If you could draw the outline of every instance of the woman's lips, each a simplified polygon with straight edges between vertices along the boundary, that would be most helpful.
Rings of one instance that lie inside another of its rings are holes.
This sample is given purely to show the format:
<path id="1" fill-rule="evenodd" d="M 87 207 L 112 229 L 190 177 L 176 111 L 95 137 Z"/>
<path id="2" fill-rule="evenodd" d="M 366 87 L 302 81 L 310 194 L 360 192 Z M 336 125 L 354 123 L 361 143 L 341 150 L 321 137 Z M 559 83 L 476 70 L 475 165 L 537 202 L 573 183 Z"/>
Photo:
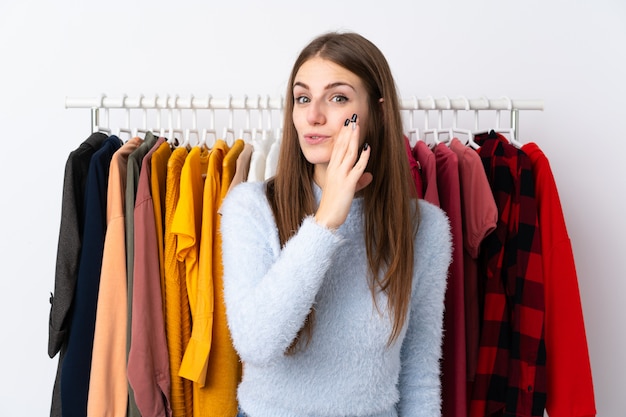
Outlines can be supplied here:
<path id="1" fill-rule="evenodd" d="M 314 145 L 323 142 L 328 139 L 330 138 L 330 136 L 318 134 L 308 134 L 304 136 L 304 137 L 307 143 Z"/>

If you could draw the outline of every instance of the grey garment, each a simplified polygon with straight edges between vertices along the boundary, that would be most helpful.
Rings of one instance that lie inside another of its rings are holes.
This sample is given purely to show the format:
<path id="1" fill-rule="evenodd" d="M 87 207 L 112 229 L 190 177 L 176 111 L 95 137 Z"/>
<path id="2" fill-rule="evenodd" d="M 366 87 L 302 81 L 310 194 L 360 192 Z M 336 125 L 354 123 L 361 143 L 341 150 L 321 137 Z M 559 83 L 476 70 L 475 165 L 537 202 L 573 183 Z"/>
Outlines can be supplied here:
<path id="1" fill-rule="evenodd" d="M 48 354 L 51 359 L 59 352 L 58 368 L 52 395 L 51 416 L 61 416 L 60 378 L 61 374 L 61 366 L 67 345 L 68 329 L 69 324 L 66 320 L 73 301 L 76 284 L 82 241 L 82 235 L 84 219 L 84 198 L 86 179 L 92 155 L 99 149 L 107 138 L 106 134 L 98 132 L 91 135 L 75 150 L 70 153 L 65 166 L 60 227 L 56 262 L 54 294 L 50 296 L 50 302 Z"/>
<path id="2" fill-rule="evenodd" d="M 157 142 L 158 137 L 149 132 L 147 132 L 141 145 L 129 155 L 127 165 L 127 175 L 125 197 L 125 224 L 126 246 L 126 253 L 128 296 L 127 347 L 127 359 L 131 341 L 132 305 L 133 272 L 134 258 L 134 211 L 136 195 L 141 167 L 143 159 Z M 129 383 L 129 396 L 128 417 L 140 417 L 140 413 L 135 401 L 132 388 Z"/>
<path id="3" fill-rule="evenodd" d="M 66 350 L 67 350 L 67 342 L 61 346 L 59 357 L 59 361 L 53 389 L 51 405 L 51 417 L 62 417 L 61 387 L 61 383 L 62 365 Z"/>
<path id="4" fill-rule="evenodd" d="M 57 253 L 55 277 L 55 290 L 50 299 L 51 306 L 49 321 L 49 332 L 48 355 L 52 358 L 58 353 L 67 338 L 67 323 L 65 322 L 73 300 L 79 263 L 84 216 L 84 198 L 86 179 L 91 157 L 101 146 L 108 136 L 103 133 L 94 133 L 75 150 L 71 152 L 66 162 L 65 169 L 62 200 L 61 219 Z"/>

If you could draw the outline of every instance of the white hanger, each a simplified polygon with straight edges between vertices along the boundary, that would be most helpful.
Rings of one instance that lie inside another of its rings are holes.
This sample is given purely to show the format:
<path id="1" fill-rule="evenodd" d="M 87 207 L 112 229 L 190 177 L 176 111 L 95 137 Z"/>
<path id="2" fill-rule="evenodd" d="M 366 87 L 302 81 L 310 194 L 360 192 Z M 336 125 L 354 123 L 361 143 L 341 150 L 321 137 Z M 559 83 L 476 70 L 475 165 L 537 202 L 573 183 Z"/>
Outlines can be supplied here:
<path id="1" fill-rule="evenodd" d="M 192 147 L 191 142 L 191 135 L 195 135 L 196 139 L 196 144 L 200 144 L 200 136 L 199 132 L 197 128 L 197 110 L 193 106 L 193 94 L 190 97 L 190 105 L 192 108 L 192 127 L 184 130 L 184 140 L 181 146 L 188 148 Z"/>
<path id="2" fill-rule="evenodd" d="M 433 135 L 433 144 L 430 144 L 433 146 L 439 143 L 438 137 L 438 133 L 437 128 L 429 128 L 430 110 L 436 109 L 436 103 L 434 97 L 432 95 L 428 96 L 431 102 L 431 109 L 425 109 L 424 125 L 424 129 L 422 135 L 424 142 L 428 144 L 427 136 L 431 134 Z"/>
<path id="3" fill-rule="evenodd" d="M 105 133 L 109 135 L 111 134 L 111 130 L 109 126 L 110 121 L 108 108 L 104 108 L 104 100 L 106 96 L 103 94 L 101 94 L 100 99 L 100 106 L 96 110 L 97 120 L 97 124 L 94 128 L 94 132 L 98 132 Z M 100 122 L 100 113 L 99 115 L 100 110 L 103 110 L 106 117 L 106 125 L 102 125 L 98 122 Z"/>
<path id="4" fill-rule="evenodd" d="M 127 134 L 129 136 L 128 139 L 130 139 L 133 137 L 132 130 L 130 126 L 130 110 L 126 105 L 125 101 L 126 101 L 127 96 L 125 93 L 122 98 L 122 107 L 125 108 L 125 116 L 126 122 L 125 127 L 120 127 L 118 130 L 118 135 L 117 133 L 118 138 L 122 139 L 123 134 Z"/>
<path id="5" fill-rule="evenodd" d="M 492 132 L 509 135 L 504 137 L 509 141 L 509 143 L 519 148 L 523 145 L 515 139 L 515 133 L 513 127 L 505 128 L 500 128 L 500 118 L 501 110 L 497 108 L 495 119 L 495 128 L 488 130 L 478 131 L 478 110 L 475 110 L 475 114 L 474 118 L 475 122 L 475 129 L 473 133 L 474 136 Z M 507 109 L 509 112 L 513 111 L 512 106 L 512 100 L 508 97 L 502 97 L 508 101 Z M 487 108 L 491 107 L 490 106 L 489 100 L 485 97 L 481 97 L 487 102 Z"/>
<path id="6" fill-rule="evenodd" d="M 479 113 L 480 109 L 476 108 L 474 110 L 474 130 L 471 132 L 473 137 L 486 134 L 495 129 L 485 130 L 479 130 Z M 485 96 L 480 97 L 486 104 L 486 109 L 490 109 L 490 104 L 489 99 Z M 472 148 L 477 149 L 481 146 L 473 141 L 469 144 Z"/>
<path id="7" fill-rule="evenodd" d="M 279 122 L 275 135 L 274 139 L 275 143 L 276 141 L 280 142 L 282 138 L 282 135 L 284 123 L 284 117 L 279 116 L 283 115 L 284 109 L 284 99 L 281 95 L 280 99 L 279 110 L 278 109 L 279 118 Z"/>
<path id="8" fill-rule="evenodd" d="M 438 126 L 435 133 L 435 141 L 437 144 L 442 143 L 449 143 L 452 139 L 453 135 L 452 134 L 452 128 L 444 129 L 443 126 L 443 109 L 439 108 L 438 111 Z M 448 96 L 444 96 L 446 101 L 446 105 L 445 110 L 451 110 L 451 102 Z M 441 139 L 439 135 L 447 135 L 447 138 Z"/>
<path id="9" fill-rule="evenodd" d="M 419 129 L 415 126 L 415 122 L 414 120 L 416 111 L 419 110 L 419 103 L 416 96 L 413 96 L 413 109 L 409 109 L 409 128 L 407 134 L 409 141 L 410 147 L 413 148 L 419 139 L 420 141 Z"/>
<path id="10" fill-rule="evenodd" d="M 232 106 L 232 95 L 229 94 L 227 107 L 229 110 L 229 116 L 228 125 L 224 128 L 223 139 L 230 148 L 233 145 L 235 140 L 235 133 L 233 125 L 234 123 L 234 110 Z M 230 142 L 229 140 L 230 137 Z"/>
<path id="11" fill-rule="evenodd" d="M 142 109 L 142 126 L 143 127 L 134 129 L 134 133 L 133 136 L 139 136 L 139 134 L 143 134 L 145 138 L 145 136 L 150 130 L 147 126 L 147 121 L 148 117 L 147 114 L 147 110 L 144 106 L 143 108 L 143 103 L 144 95 L 140 93 L 139 100 L 139 105 Z"/>
<path id="12" fill-rule="evenodd" d="M 479 145 L 475 142 L 472 132 L 468 129 L 464 129 L 457 127 L 458 119 L 458 113 L 457 109 L 453 109 L 453 117 L 452 126 L 450 130 L 450 137 L 456 137 L 460 140 L 456 134 L 466 135 L 466 139 L 463 143 L 470 146 L 474 149 L 478 149 Z M 470 110 L 469 100 L 465 96 L 459 97 L 464 100 L 465 104 L 465 112 Z"/>
<path id="13" fill-rule="evenodd" d="M 244 94 L 244 103 L 246 120 L 245 121 L 245 128 L 241 128 L 239 137 L 247 143 L 251 142 L 252 138 L 252 130 L 250 126 L 251 124 L 251 114 L 250 109 L 247 104 L 248 96 Z"/>
<path id="14" fill-rule="evenodd" d="M 265 111 L 264 112 L 265 116 L 266 126 L 262 131 L 261 143 L 265 153 L 269 150 L 272 142 L 274 141 L 272 123 L 272 113 L 270 107 L 270 98 L 267 94 L 266 101 L 264 107 Z"/>
<path id="15" fill-rule="evenodd" d="M 168 117 L 169 137 L 176 148 L 182 145 L 179 143 L 179 139 L 175 137 L 176 133 L 183 137 L 184 137 L 184 133 L 180 126 L 181 124 L 181 118 L 180 109 L 177 108 L 178 96 L 179 95 L 175 95 L 174 99 L 174 103 L 173 107 L 168 107 Z M 175 129 L 173 126 L 173 113 L 175 109 L 177 112 L 177 126 Z"/>
<path id="16" fill-rule="evenodd" d="M 255 109 L 257 113 L 257 126 L 251 129 L 251 134 L 250 139 L 251 143 L 258 142 L 260 139 L 263 128 L 263 110 L 260 102 L 261 98 L 258 94 L 256 100 L 256 105 Z"/>
<path id="17" fill-rule="evenodd" d="M 156 117 L 156 126 L 155 131 L 159 132 L 159 136 L 161 137 L 165 137 L 165 129 L 162 123 L 162 110 L 167 108 L 167 101 L 170 95 L 166 95 L 165 103 L 161 108 L 157 110 Z M 155 95 L 155 104 L 158 103 L 158 95 Z"/>
<path id="18" fill-rule="evenodd" d="M 209 123 L 209 127 L 202 130 L 202 134 L 199 141 L 198 146 L 201 148 L 207 148 L 209 149 L 213 147 L 217 139 L 217 135 L 215 129 L 215 112 L 211 105 L 212 95 L 209 94 L 207 97 L 207 107 L 209 110 L 209 117 L 210 115 Z M 212 141 L 210 143 L 206 142 L 209 135 L 212 137 Z"/>
<path id="19" fill-rule="evenodd" d="M 506 128 L 500 129 L 500 110 L 496 110 L 496 132 L 500 133 L 504 133 L 509 134 L 508 139 L 510 143 L 518 148 L 521 148 L 523 144 L 516 139 L 515 135 L 515 131 L 513 127 Z M 510 115 L 513 110 L 512 107 L 512 101 L 509 97 L 505 96 L 503 97 L 507 102 L 507 112 L 508 110 Z"/>

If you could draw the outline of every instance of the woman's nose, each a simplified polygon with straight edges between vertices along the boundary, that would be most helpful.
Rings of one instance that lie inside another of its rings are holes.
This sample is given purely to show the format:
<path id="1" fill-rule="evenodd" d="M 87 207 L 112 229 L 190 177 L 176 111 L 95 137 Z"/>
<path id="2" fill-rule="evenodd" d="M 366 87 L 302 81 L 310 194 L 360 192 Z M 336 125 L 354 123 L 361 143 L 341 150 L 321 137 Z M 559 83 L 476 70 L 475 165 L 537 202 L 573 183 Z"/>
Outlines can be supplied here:
<path id="1" fill-rule="evenodd" d="M 324 124 L 326 120 L 325 114 L 322 107 L 322 104 L 316 101 L 312 101 L 308 107 L 307 112 L 307 120 L 309 124 L 313 125 L 317 125 Z"/>

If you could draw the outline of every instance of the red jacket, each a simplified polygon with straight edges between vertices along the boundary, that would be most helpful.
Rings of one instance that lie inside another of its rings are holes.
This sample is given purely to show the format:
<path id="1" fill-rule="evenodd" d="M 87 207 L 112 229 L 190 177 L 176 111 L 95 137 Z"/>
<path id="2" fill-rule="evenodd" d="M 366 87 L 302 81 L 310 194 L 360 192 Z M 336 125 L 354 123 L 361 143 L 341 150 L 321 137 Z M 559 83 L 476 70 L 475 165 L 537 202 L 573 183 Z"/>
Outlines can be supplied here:
<path id="1" fill-rule="evenodd" d="M 530 157 L 535 184 L 536 198 L 538 204 L 543 256 L 545 304 L 545 328 L 547 383 L 547 399 L 546 408 L 550 417 L 581 417 L 594 416 L 596 412 L 592 376 L 577 277 L 572 249 L 566 226 L 556 185 L 548 160 L 536 144 L 528 143 L 521 148 Z"/>

